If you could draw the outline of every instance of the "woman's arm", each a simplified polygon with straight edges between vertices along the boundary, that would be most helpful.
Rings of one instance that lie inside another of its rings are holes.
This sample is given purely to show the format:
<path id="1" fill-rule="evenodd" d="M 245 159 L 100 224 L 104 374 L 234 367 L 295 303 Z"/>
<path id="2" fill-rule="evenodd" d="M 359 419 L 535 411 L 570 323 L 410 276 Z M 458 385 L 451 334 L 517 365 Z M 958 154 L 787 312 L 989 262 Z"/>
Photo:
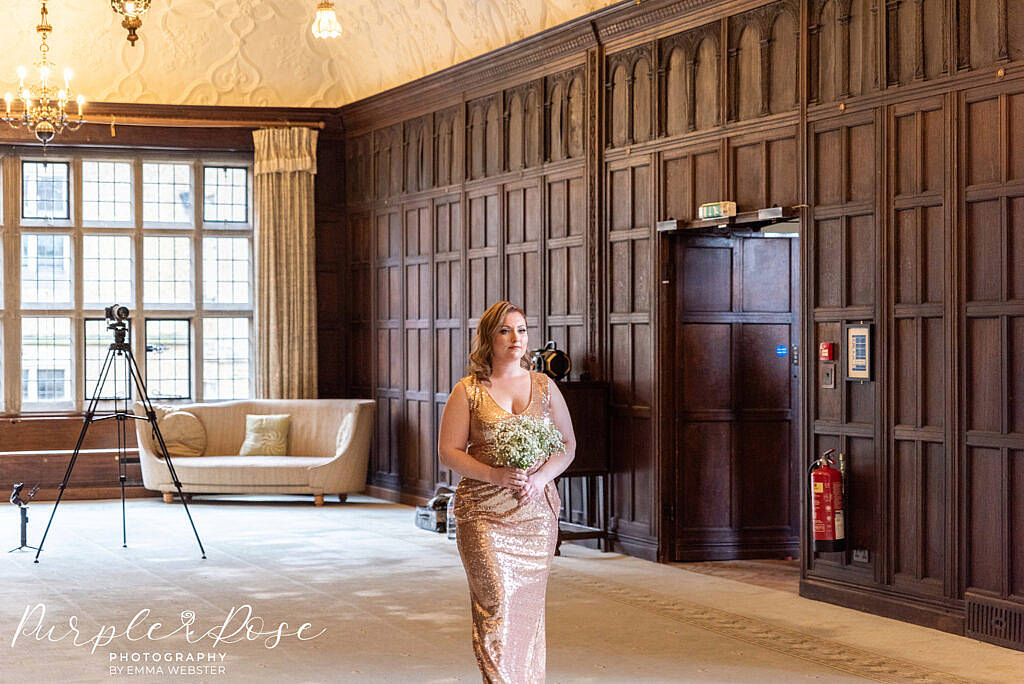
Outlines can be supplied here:
<path id="1" fill-rule="evenodd" d="M 438 454 L 441 464 L 457 472 L 462 476 L 502 486 L 518 489 L 527 483 L 525 471 L 513 468 L 493 468 L 481 462 L 465 451 L 469 438 L 470 414 L 468 397 L 463 384 L 459 383 L 452 391 L 447 401 L 443 412 L 439 431 Z"/>
<path id="2" fill-rule="evenodd" d="M 545 376 L 548 382 L 549 392 L 549 407 L 551 419 L 562 435 L 564 450 L 556 452 L 537 470 L 529 476 L 527 484 L 521 491 L 521 497 L 524 502 L 540 496 L 546 484 L 554 479 L 568 468 L 575 456 L 576 444 L 571 417 L 564 399 L 555 381 L 551 380 L 549 376 Z"/>

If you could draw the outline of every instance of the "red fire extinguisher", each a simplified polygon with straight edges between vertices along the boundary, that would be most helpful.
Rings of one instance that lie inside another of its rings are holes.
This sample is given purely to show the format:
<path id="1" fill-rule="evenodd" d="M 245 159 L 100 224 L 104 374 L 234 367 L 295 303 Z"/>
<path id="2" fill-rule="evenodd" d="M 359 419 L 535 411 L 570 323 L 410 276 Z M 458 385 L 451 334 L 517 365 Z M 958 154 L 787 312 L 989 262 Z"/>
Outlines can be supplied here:
<path id="1" fill-rule="evenodd" d="M 843 488 L 842 475 L 834 466 L 835 462 L 830 456 L 836 452 L 831 448 L 812 464 L 810 477 L 812 500 L 812 518 L 814 546 L 814 552 L 840 552 L 846 550 L 842 493 Z"/>

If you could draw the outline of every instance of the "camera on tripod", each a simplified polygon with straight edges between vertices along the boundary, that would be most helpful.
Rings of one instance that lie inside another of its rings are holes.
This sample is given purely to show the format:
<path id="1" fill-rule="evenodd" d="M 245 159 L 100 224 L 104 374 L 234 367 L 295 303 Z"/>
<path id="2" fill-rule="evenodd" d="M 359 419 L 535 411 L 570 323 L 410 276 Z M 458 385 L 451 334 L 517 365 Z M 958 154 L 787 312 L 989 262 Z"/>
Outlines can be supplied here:
<path id="1" fill-rule="evenodd" d="M 105 307 L 105 316 L 108 329 L 123 328 L 130 315 L 128 307 L 116 304 Z"/>
<path id="2" fill-rule="evenodd" d="M 61 502 L 91 423 L 101 420 L 113 419 L 117 421 L 117 450 L 118 474 L 121 487 L 122 517 L 122 546 L 127 548 L 127 535 L 125 497 L 125 486 L 127 478 L 127 448 L 128 443 L 127 426 L 131 421 L 145 421 L 151 424 L 154 441 L 157 445 L 181 500 L 201 553 L 202 559 L 206 558 L 205 550 L 200 539 L 165 442 L 158 424 L 156 412 L 149 397 L 142 374 L 135 360 L 130 344 L 126 341 L 130 311 L 128 307 L 115 304 L 104 308 L 107 330 L 113 331 L 114 342 L 110 344 L 96 383 L 84 413 L 84 425 L 71 457 L 45 530 L 36 553 L 34 562 L 37 563 L 58 506 Z M 124 393 L 115 393 L 113 413 L 97 414 L 97 408 L 103 396 L 103 389 L 112 369 L 114 384 L 124 381 Z M 137 413 L 129 407 L 130 385 L 134 386 L 137 393 L 137 400 L 142 406 L 142 413 Z M 24 547 L 24 527 L 22 542 Z"/>

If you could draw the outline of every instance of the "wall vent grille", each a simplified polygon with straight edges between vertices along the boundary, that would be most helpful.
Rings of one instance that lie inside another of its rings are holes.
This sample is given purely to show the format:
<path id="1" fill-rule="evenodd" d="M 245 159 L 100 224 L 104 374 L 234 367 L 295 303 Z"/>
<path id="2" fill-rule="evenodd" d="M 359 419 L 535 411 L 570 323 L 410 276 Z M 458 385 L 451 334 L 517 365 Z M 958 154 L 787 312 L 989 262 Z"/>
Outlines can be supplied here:
<path id="1" fill-rule="evenodd" d="M 966 599 L 967 615 L 967 636 L 980 640 L 1024 651 L 1024 605 L 1019 605 L 1004 601 L 999 601 L 968 595 Z"/>

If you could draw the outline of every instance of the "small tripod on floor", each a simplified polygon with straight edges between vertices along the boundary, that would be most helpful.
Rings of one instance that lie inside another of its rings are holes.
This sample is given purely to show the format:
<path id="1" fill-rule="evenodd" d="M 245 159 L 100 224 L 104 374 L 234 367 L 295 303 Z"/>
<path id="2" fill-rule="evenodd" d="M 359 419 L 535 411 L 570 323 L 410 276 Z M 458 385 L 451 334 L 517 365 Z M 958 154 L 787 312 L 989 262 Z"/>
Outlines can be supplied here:
<path id="1" fill-rule="evenodd" d="M 113 331 L 114 341 L 109 347 L 93 392 L 84 415 L 84 424 L 59 490 L 58 495 L 33 562 L 37 563 L 58 506 L 63 496 L 90 425 L 95 421 L 113 419 L 117 421 L 117 448 L 121 491 L 123 548 L 126 548 L 125 484 L 127 479 L 127 424 L 129 420 L 144 420 L 151 424 L 155 443 L 166 464 L 182 502 L 203 558 L 206 556 L 163 437 L 158 426 L 156 415 L 129 344 L 126 340 L 129 311 L 127 307 L 113 305 L 105 309 L 107 329 Z M 126 369 L 123 378 L 123 396 L 118 397 L 116 389 L 119 383 L 119 374 L 114 370 L 114 412 L 97 417 L 95 413 L 107 378 L 116 361 L 122 362 Z M 133 382 L 145 410 L 146 416 L 138 416 L 129 411 L 130 389 Z"/>
<path id="2" fill-rule="evenodd" d="M 21 493 L 25 483 L 14 484 L 12 493 L 10 497 L 10 503 L 20 508 L 20 546 L 11 549 L 9 553 L 20 551 L 25 548 L 38 550 L 38 547 L 33 547 L 28 544 L 27 539 L 28 509 L 28 504 L 39 490 L 38 484 L 33 488 L 26 499 L 21 499 Z"/>

